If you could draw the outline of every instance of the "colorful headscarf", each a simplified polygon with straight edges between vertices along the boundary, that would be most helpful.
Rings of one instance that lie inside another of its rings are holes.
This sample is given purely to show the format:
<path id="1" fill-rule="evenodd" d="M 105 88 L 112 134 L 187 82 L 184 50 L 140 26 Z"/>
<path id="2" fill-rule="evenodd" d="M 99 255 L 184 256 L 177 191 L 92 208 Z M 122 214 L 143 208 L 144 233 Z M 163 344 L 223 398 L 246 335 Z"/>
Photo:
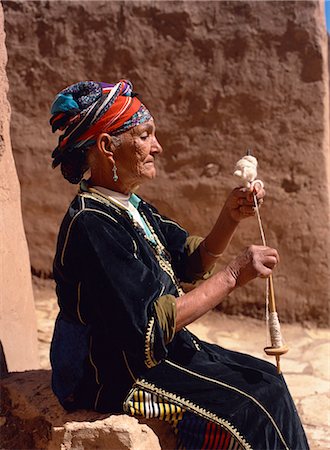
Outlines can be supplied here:
<path id="1" fill-rule="evenodd" d="M 151 115 L 132 90 L 132 83 L 127 80 L 120 80 L 117 84 L 89 81 L 78 82 L 62 90 L 56 97 L 52 105 L 50 122 L 53 132 L 60 130 L 65 132 L 59 137 L 59 143 L 53 152 L 53 167 L 58 166 L 62 161 L 63 153 L 86 149 L 95 143 L 97 135 L 104 131 L 112 135 L 117 135 L 129 129 L 150 119 Z"/>

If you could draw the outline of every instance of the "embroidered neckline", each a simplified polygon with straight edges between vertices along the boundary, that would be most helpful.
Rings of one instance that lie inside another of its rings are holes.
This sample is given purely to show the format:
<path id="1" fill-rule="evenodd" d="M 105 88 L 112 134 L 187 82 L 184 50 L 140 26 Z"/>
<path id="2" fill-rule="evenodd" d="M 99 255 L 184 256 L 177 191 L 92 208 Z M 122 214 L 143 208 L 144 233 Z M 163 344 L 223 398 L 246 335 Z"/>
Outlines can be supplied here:
<path id="1" fill-rule="evenodd" d="M 129 200 L 130 204 L 134 207 L 142 219 L 140 224 L 134 217 L 134 214 L 123 204 L 117 199 L 98 190 L 97 188 L 88 186 L 87 182 L 83 181 L 80 186 L 82 192 L 78 192 L 80 196 L 92 198 L 96 200 L 97 199 L 106 205 L 111 206 L 121 213 L 125 213 L 128 218 L 137 229 L 141 228 L 142 229 L 146 239 L 151 241 L 154 240 L 154 236 L 152 234 L 150 229 L 148 229 L 148 226 L 142 215 L 138 209 L 139 204 L 142 200 L 135 194 L 131 194 Z"/>
<path id="2" fill-rule="evenodd" d="M 170 278 L 175 286 L 179 296 L 182 296 L 184 293 L 174 272 L 171 263 L 171 257 L 160 240 L 157 234 L 144 213 L 140 210 L 140 214 L 149 229 L 151 234 L 151 239 L 129 213 L 125 207 L 114 199 L 103 194 L 96 189 L 89 187 L 86 182 L 81 182 L 81 191 L 79 195 L 93 198 L 98 197 L 99 200 L 108 206 L 115 207 L 119 213 L 129 219 L 135 229 L 145 240 L 151 248 L 160 267 Z"/>

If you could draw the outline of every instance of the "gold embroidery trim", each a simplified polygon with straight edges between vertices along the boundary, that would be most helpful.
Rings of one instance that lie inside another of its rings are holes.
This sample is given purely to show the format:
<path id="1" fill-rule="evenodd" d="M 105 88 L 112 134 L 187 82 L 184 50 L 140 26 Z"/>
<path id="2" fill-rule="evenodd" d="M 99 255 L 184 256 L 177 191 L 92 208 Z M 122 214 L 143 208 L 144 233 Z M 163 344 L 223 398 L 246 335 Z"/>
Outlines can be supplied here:
<path id="1" fill-rule="evenodd" d="M 125 401 L 123 406 L 125 411 L 131 411 L 129 401 L 137 387 L 140 387 L 152 393 L 156 393 L 157 395 L 161 396 L 167 400 L 179 403 L 179 406 L 196 413 L 201 416 L 217 424 L 218 424 L 231 433 L 243 448 L 245 450 L 253 450 L 251 446 L 239 432 L 230 422 L 225 419 L 220 418 L 215 414 L 205 409 L 200 407 L 192 402 L 177 395 L 173 393 L 165 391 L 164 389 L 160 388 L 153 384 L 148 382 L 143 379 L 139 379 L 131 390 Z"/>
<path id="2" fill-rule="evenodd" d="M 78 194 L 78 195 L 83 198 L 88 198 L 105 205 L 109 207 L 110 201 L 105 198 L 100 198 L 98 197 L 102 195 L 98 195 L 91 193 L 86 192 L 82 192 Z"/>
<path id="3" fill-rule="evenodd" d="M 112 216 L 102 211 L 100 211 L 96 209 L 89 208 L 85 208 L 74 214 L 76 215 L 72 218 L 67 230 L 66 238 L 65 239 L 61 254 L 61 265 L 64 266 L 64 256 L 68 242 L 71 229 L 73 224 L 76 219 L 81 213 L 86 211 L 93 212 L 103 215 L 109 218 L 113 221 L 117 223 L 119 223 Z"/>
<path id="4" fill-rule="evenodd" d="M 80 210 L 71 220 L 71 221 L 68 227 L 64 243 L 61 254 L 61 264 L 63 267 L 64 263 L 64 256 L 70 233 L 72 226 L 77 217 L 84 211 L 82 210 Z"/>
<path id="5" fill-rule="evenodd" d="M 266 409 L 259 401 L 249 394 L 235 387 L 221 381 L 202 375 L 180 366 L 173 362 L 168 360 L 164 360 L 164 362 L 176 368 L 196 377 L 222 386 L 239 393 L 253 401 L 267 416 L 273 425 L 281 440 L 286 450 L 290 450 L 286 443 L 282 434 L 275 421 L 271 415 Z"/>
<path id="6" fill-rule="evenodd" d="M 92 336 L 90 337 L 89 354 L 89 358 L 90 362 L 92 365 L 95 371 L 95 378 L 98 385 L 100 384 L 99 379 L 98 371 L 97 367 L 94 362 L 92 356 Z"/>
<path id="7" fill-rule="evenodd" d="M 99 389 L 97 393 L 97 394 L 94 405 L 94 409 L 96 410 L 100 395 L 101 391 L 102 390 L 104 385 L 102 384 Z"/>
<path id="8" fill-rule="evenodd" d="M 168 223 L 172 224 L 176 226 L 183 231 L 186 232 L 186 230 L 185 230 L 179 225 L 175 222 L 170 220 L 171 219 L 165 219 L 161 217 L 162 216 L 156 213 L 152 212 L 153 215 L 159 218 L 162 222 L 167 223 Z"/>
<path id="9" fill-rule="evenodd" d="M 171 264 L 171 263 L 160 255 L 165 251 L 165 249 L 153 227 L 148 220 L 144 213 L 141 212 L 141 215 L 145 221 L 151 232 L 157 244 L 159 251 L 154 251 L 154 254 L 159 265 L 162 270 L 167 273 L 170 278 L 175 286 L 180 297 L 184 294 L 184 293 L 177 279 Z"/>
<path id="10" fill-rule="evenodd" d="M 132 237 L 133 247 L 133 256 L 137 259 L 138 259 L 137 256 L 138 247 L 136 242 Z"/>
<path id="11" fill-rule="evenodd" d="M 77 294 L 77 314 L 80 321 L 83 325 L 87 325 L 86 324 L 83 320 L 80 312 L 80 308 L 81 294 L 81 282 L 78 283 Z"/>
<path id="12" fill-rule="evenodd" d="M 151 317 L 148 323 L 146 332 L 145 343 L 145 363 L 148 368 L 154 367 L 154 366 L 158 364 L 158 363 L 153 357 L 153 346 L 154 342 L 153 335 L 153 331 L 155 319 L 154 317 Z"/>
<path id="13" fill-rule="evenodd" d="M 129 365 L 126 355 L 124 351 L 122 351 L 125 364 L 128 371 L 134 382 L 138 381 L 137 380 L 134 375 Z"/>
<path id="14" fill-rule="evenodd" d="M 95 196 L 99 197 L 99 201 L 100 201 L 105 204 L 114 206 L 122 210 L 127 210 L 127 208 L 114 198 L 106 195 L 94 188 L 88 187 L 88 192 L 90 195 L 90 197 L 96 199 Z M 85 192 L 81 193 L 78 194 L 86 196 Z"/>

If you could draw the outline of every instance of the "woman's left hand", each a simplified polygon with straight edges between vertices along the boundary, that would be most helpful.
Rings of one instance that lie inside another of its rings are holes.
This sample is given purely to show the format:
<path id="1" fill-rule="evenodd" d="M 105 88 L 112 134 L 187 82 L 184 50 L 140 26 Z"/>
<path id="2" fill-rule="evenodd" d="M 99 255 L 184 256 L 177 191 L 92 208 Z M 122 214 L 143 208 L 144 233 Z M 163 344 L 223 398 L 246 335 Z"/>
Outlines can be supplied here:
<path id="1" fill-rule="evenodd" d="M 262 183 L 257 180 L 251 188 L 236 188 L 232 191 L 227 199 L 225 204 L 225 208 L 233 221 L 239 222 L 244 219 L 253 216 L 255 213 L 253 195 L 254 193 L 256 195 L 258 206 L 262 205 L 265 195 L 265 191 Z"/>

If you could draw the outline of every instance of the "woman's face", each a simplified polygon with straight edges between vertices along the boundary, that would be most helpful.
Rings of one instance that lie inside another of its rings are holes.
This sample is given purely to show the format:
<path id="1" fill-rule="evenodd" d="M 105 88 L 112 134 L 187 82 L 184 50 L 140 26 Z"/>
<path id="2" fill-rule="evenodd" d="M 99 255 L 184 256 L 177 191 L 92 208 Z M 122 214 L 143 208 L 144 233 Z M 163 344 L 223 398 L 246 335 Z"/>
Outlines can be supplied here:
<path id="1" fill-rule="evenodd" d="M 156 137 L 154 119 L 150 120 L 131 129 L 120 135 L 120 143 L 114 153 L 114 158 L 117 168 L 117 173 L 121 182 L 127 185 L 135 186 L 152 179 L 156 176 L 155 157 L 161 153 L 162 149 Z"/>

